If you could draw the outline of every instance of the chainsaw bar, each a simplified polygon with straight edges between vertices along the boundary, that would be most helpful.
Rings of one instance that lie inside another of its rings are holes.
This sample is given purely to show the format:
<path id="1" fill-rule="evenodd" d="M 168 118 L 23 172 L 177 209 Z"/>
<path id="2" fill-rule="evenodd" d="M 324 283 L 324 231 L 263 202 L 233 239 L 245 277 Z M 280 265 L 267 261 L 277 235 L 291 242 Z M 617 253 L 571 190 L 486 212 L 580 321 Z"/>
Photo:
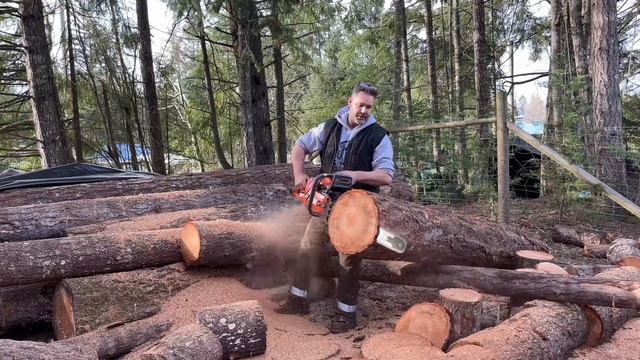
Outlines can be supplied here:
<path id="1" fill-rule="evenodd" d="M 380 227 L 379 233 L 376 239 L 376 243 L 390 250 L 400 254 L 404 253 L 407 247 L 407 241 L 401 237 L 398 236 Z"/>

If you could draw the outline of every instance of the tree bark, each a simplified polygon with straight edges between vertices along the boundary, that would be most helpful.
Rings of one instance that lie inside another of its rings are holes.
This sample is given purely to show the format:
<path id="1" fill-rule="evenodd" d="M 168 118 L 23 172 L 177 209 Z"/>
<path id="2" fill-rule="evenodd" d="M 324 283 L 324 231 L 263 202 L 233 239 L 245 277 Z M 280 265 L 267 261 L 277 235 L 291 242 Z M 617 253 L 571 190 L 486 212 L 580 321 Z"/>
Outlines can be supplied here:
<path id="1" fill-rule="evenodd" d="M 270 204 L 270 209 L 285 205 L 293 204 L 293 200 L 287 187 L 278 184 L 264 185 L 253 184 L 234 187 L 225 187 L 202 190 L 177 191 L 168 193 L 157 193 L 99 199 L 89 201 L 77 200 L 50 204 L 4 208 L 0 209 L 0 218 L 5 219 L 0 230 L 0 241 L 17 241 L 49 238 L 63 236 L 66 228 L 90 224 L 115 219 L 123 219 L 156 213 L 162 213 L 180 210 L 213 207 L 234 204 Z M 253 192 L 251 196 L 246 195 Z"/>
<path id="2" fill-rule="evenodd" d="M 592 20 L 590 70 L 592 78 L 593 90 L 592 98 L 593 110 L 595 154 L 597 158 L 597 177 L 625 196 L 628 192 L 627 175 L 624 156 L 625 151 L 624 134 L 622 127 L 621 98 L 619 87 L 618 65 L 618 57 L 619 45 L 617 29 L 617 9 L 615 0 L 592 1 Z"/>
<path id="3" fill-rule="evenodd" d="M 573 350 L 584 343 L 588 334 L 588 320 L 579 307 L 575 305 L 564 305 L 551 302 L 536 301 L 526 304 L 527 308 L 493 328 L 486 329 L 462 339 L 452 344 L 446 358 L 455 359 L 491 359 L 495 360 L 508 359 L 546 359 L 551 360 L 567 358 Z M 507 343 L 505 339 L 512 339 Z"/>
<path id="4" fill-rule="evenodd" d="M 233 39 L 234 54 L 236 59 L 243 125 L 246 156 L 246 166 L 250 167 L 274 163 L 274 153 L 269 112 L 267 89 L 263 63 L 262 46 L 258 23 L 258 11 L 254 0 L 234 0 L 229 2 L 229 11 L 231 18 L 231 31 Z"/>
<path id="5" fill-rule="evenodd" d="M 180 229 L 134 233 L 112 234 L 54 239 L 45 239 L 37 241 L 4 243 L 0 244 L 0 251 L 3 255 L 0 259 L 0 286 L 21 285 L 52 280 L 145 268 L 181 262 L 179 243 Z"/>
<path id="6" fill-rule="evenodd" d="M 450 333 L 446 345 L 477 332 L 480 328 L 480 322 L 482 310 L 482 294 L 470 289 L 447 288 L 439 291 L 439 298 L 438 302 L 446 309 L 450 319 Z"/>
<path id="7" fill-rule="evenodd" d="M 74 136 L 74 142 L 75 158 L 76 162 L 84 162 L 82 140 L 80 123 L 80 119 L 78 99 L 78 91 L 76 74 L 72 27 L 71 28 L 70 0 L 65 0 L 66 25 L 67 33 L 67 42 L 69 67 L 70 85 L 71 89 L 72 111 L 73 116 L 72 121 L 72 125 Z"/>
<path id="8" fill-rule="evenodd" d="M 198 36 L 202 55 L 203 66 L 205 78 L 205 85 L 207 92 L 207 98 L 209 106 L 209 114 L 210 126 L 213 137 L 213 143 L 216 155 L 220 164 L 225 169 L 230 169 L 232 167 L 227 160 L 222 147 L 219 132 L 218 125 L 216 104 L 214 99 L 213 88 L 208 52 L 207 50 L 206 35 L 204 24 L 204 16 L 199 1 L 192 2 L 192 3 L 197 15 Z"/>
<path id="9" fill-rule="evenodd" d="M 4 339 L 0 339 L 0 358 L 4 359 L 21 360 L 51 360 L 66 359 L 93 360 L 97 358 L 97 353 L 94 351 L 88 351 L 80 347 L 60 345 L 55 343 L 51 344 L 41 342 L 25 341 L 19 341 Z"/>
<path id="10" fill-rule="evenodd" d="M 22 39 L 26 54 L 26 70 L 31 100 L 31 104 L 38 148 L 41 158 L 41 163 L 44 168 L 58 166 L 73 162 L 73 158 L 71 153 L 63 119 L 51 61 L 45 28 L 45 21 L 42 0 L 25 0 L 19 2 L 19 10 L 22 27 Z"/>
<path id="11" fill-rule="evenodd" d="M 473 11 L 474 33 L 473 37 L 474 51 L 475 95 L 476 93 L 476 113 L 479 118 L 487 118 L 491 113 L 489 78 L 487 74 L 487 67 L 488 57 L 485 26 L 485 9 L 483 0 L 473 0 Z M 480 135 L 481 140 L 486 134 L 486 125 L 480 125 Z"/>
<path id="12" fill-rule="evenodd" d="M 266 333 L 267 329 L 262 309 L 258 302 L 254 300 L 249 300 L 230 304 L 222 305 L 202 311 L 196 315 L 196 322 L 205 326 L 217 336 L 223 348 L 223 358 L 229 358 L 234 359 L 255 356 L 262 354 L 266 351 L 267 342 Z"/>
<path id="13" fill-rule="evenodd" d="M 0 335 L 16 328 L 20 328 L 32 325 L 38 323 L 50 323 L 52 319 L 52 300 L 56 282 L 46 282 L 20 286 L 12 286 L 0 288 Z"/>
<path id="14" fill-rule="evenodd" d="M 118 169 L 122 169 L 122 166 L 120 162 L 119 150 L 115 136 L 114 131 L 113 120 L 111 114 L 109 99 L 108 95 L 107 86 L 103 81 L 101 86 L 103 98 L 106 126 L 106 132 L 109 146 L 110 154 L 109 154 Z"/>
<path id="15" fill-rule="evenodd" d="M 274 21 L 271 32 L 273 45 L 274 74 L 276 82 L 276 114 L 278 154 L 278 163 L 287 163 L 288 146 L 286 132 L 285 109 L 284 79 L 282 61 L 282 51 L 281 26 L 279 18 L 279 0 L 271 0 L 271 15 Z"/>
<path id="16" fill-rule="evenodd" d="M 366 249 L 363 257 L 387 260 L 398 259 L 417 262 L 512 268 L 517 266 L 516 251 L 527 249 L 544 249 L 545 247 L 540 241 L 517 234 L 504 225 L 463 218 L 450 213 L 445 213 L 435 208 L 426 208 L 396 199 L 359 190 L 352 190 L 341 196 L 334 205 L 328 221 L 329 237 L 338 251 L 346 253 L 358 253 Z M 402 255 L 380 247 L 370 247 L 378 235 L 379 229 L 406 240 L 408 246 Z M 342 214 L 357 214 L 361 221 L 353 223 L 352 216 L 342 216 Z"/>
<path id="17" fill-rule="evenodd" d="M 435 53 L 436 45 L 433 34 L 433 23 L 432 4 L 431 0 L 424 0 L 425 12 L 425 22 L 427 46 L 427 65 L 429 81 L 429 97 L 431 109 L 431 121 L 435 123 L 439 122 L 440 117 L 438 93 L 437 89 L 438 87 L 437 78 L 436 57 Z M 436 168 L 439 169 L 440 163 L 440 130 L 436 129 L 432 133 L 433 144 L 432 148 L 432 152 Z"/>
<path id="18" fill-rule="evenodd" d="M 638 240 L 625 238 L 618 238 L 611 243 L 608 248 L 606 252 L 606 257 L 610 264 L 618 264 L 625 258 L 631 257 L 636 258 L 640 258 L 640 250 L 638 247 Z"/>
<path id="19" fill-rule="evenodd" d="M 464 92 L 462 86 L 462 76 L 461 69 L 462 65 L 461 32 L 460 15 L 459 17 L 460 7 L 460 0 L 453 0 L 454 7 L 453 12 L 453 18 L 454 36 L 452 40 L 453 44 L 454 74 L 454 93 L 455 103 L 454 110 L 456 120 L 460 121 L 464 119 Z M 467 142 L 465 128 L 458 129 L 458 141 L 456 145 L 456 151 L 460 159 L 462 159 L 461 182 L 465 185 L 469 184 L 468 162 L 464 161 L 467 155 Z"/>
<path id="20" fill-rule="evenodd" d="M 148 13 L 147 0 L 136 0 L 136 7 L 140 48 L 141 71 L 144 85 L 150 134 L 151 138 L 150 144 L 151 148 L 152 168 L 155 173 L 166 174 L 165 155 L 164 156 L 162 129 L 159 112 L 151 44 Z"/>
<path id="21" fill-rule="evenodd" d="M 160 307 L 165 300 L 179 291 L 204 278 L 205 274 L 200 273 L 186 272 L 182 264 L 176 264 L 153 269 L 144 269 L 126 272 L 108 274 L 79 278 L 69 278 L 62 281 L 57 286 L 53 300 L 53 320 L 55 336 L 58 340 L 70 338 L 99 328 L 110 324 L 130 322 L 152 316 L 160 311 Z"/>
<path id="22" fill-rule="evenodd" d="M 598 258 L 607 258 L 607 253 L 609 246 L 610 245 L 604 244 L 585 244 L 583 250 L 583 256 L 587 257 Z"/>
<path id="23" fill-rule="evenodd" d="M 168 334 L 163 338 L 157 341 L 143 351 L 129 354 L 122 360 L 181 360 L 185 359 L 196 360 L 222 360 L 223 351 L 222 346 L 217 338 L 209 329 L 202 325 L 198 324 L 189 324 L 178 329 Z"/>

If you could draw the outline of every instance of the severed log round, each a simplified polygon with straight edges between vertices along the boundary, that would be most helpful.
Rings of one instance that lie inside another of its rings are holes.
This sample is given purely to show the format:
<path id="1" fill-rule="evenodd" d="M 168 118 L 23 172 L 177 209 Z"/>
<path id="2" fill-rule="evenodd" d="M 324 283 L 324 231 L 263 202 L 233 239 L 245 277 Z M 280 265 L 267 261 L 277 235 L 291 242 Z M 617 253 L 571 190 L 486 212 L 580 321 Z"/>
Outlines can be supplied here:
<path id="1" fill-rule="evenodd" d="M 367 258 L 387 260 L 400 260 L 417 262 L 454 264 L 508 268 L 517 267 L 515 251 L 526 249 L 545 250 L 546 246 L 542 242 L 514 232 L 504 225 L 490 222 L 464 218 L 439 209 L 426 207 L 381 195 L 359 190 L 351 190 L 342 195 L 334 205 L 328 220 L 329 235 L 332 243 L 338 251 L 345 253 L 360 253 L 364 248 L 363 257 Z M 373 246 L 379 233 L 407 240 L 407 248 L 403 254 L 398 254 L 380 246 Z"/>
<path id="2" fill-rule="evenodd" d="M 153 341 L 162 337 L 172 326 L 172 322 L 168 320 L 160 320 L 153 318 L 149 318 L 133 322 L 105 327 L 95 331 L 90 332 L 68 339 L 51 343 L 67 346 L 79 347 L 90 353 L 97 353 L 97 358 L 101 360 L 106 359 L 111 359 L 130 352 L 135 348 L 143 344 Z"/>
<path id="3" fill-rule="evenodd" d="M 637 240 L 633 239 L 625 238 L 616 238 L 609 246 L 607 252 L 607 258 L 610 264 L 619 265 L 622 260 L 625 260 L 625 266 L 633 266 L 633 258 L 640 258 L 640 250 L 638 247 Z"/>
<path id="4" fill-rule="evenodd" d="M 180 229 L 114 234 L 94 235 L 20 242 L 0 243 L 0 286 L 19 285 L 66 278 L 132 270 L 181 262 L 179 246 Z"/>
<path id="5" fill-rule="evenodd" d="M 518 268 L 531 268 L 535 269 L 537 265 L 541 262 L 549 262 L 554 260 L 554 256 L 548 253 L 539 251 L 525 250 L 516 251 L 516 255 L 518 259 Z"/>
<path id="6" fill-rule="evenodd" d="M 77 200 L 47 204 L 0 208 L 0 218 L 4 220 L 0 232 L 0 242 L 28 240 L 57 237 L 64 236 L 66 228 L 97 223 L 109 220 L 130 218 L 149 214 L 169 212 L 188 209 L 207 208 L 235 204 L 268 204 L 271 208 L 293 204 L 293 199 L 288 188 L 281 184 L 252 184 L 250 189 L 251 195 L 247 195 L 247 185 L 231 186 L 224 188 L 179 191 L 85 200 Z"/>
<path id="7" fill-rule="evenodd" d="M 234 359 L 254 356 L 262 354 L 266 351 L 267 343 L 266 333 L 267 329 L 262 309 L 258 302 L 254 300 L 246 301 L 223 305 L 201 311 L 196 316 L 196 322 L 205 326 L 216 335 L 222 346 L 224 359 Z"/>
<path id="8" fill-rule="evenodd" d="M 593 277 L 549 274 L 540 272 L 524 272 L 511 270 L 449 265 L 428 266 L 403 262 L 379 261 L 366 260 L 362 262 L 360 279 L 364 280 L 396 284 L 437 288 L 470 288 L 482 293 L 506 296 L 516 296 L 526 299 L 538 299 L 579 304 L 588 304 L 602 306 L 614 306 L 620 308 L 640 309 L 640 281 L 629 281 L 606 277 Z"/>
<path id="9" fill-rule="evenodd" d="M 583 256 L 587 257 L 596 258 L 607 258 L 607 253 L 609 246 L 608 244 L 585 244 L 583 250 Z"/>
<path id="10" fill-rule="evenodd" d="M 182 230 L 180 250 L 184 261 L 188 266 L 212 266 L 243 265 L 247 263 L 254 257 L 255 251 L 254 243 L 258 236 L 258 227 L 253 223 L 242 223 L 219 220 L 207 224 L 192 222 L 185 224 Z"/>
<path id="11" fill-rule="evenodd" d="M 365 341 L 362 345 L 361 352 L 364 357 L 369 360 L 382 360 L 386 353 L 391 352 L 397 349 L 407 347 L 420 347 L 429 348 L 433 347 L 429 340 L 420 335 L 411 333 L 387 332 L 375 335 Z"/>
<path id="12" fill-rule="evenodd" d="M 560 266 L 553 263 L 547 262 L 541 262 L 536 265 L 536 270 L 539 270 L 545 273 L 561 275 L 569 275 L 568 271 L 563 268 Z"/>
<path id="13" fill-rule="evenodd" d="M 26 285 L 4 287 L 0 288 L 0 335 L 17 328 L 21 328 L 37 324 L 50 324 L 52 320 L 52 300 L 56 282 L 52 282 L 38 283 Z"/>
<path id="14" fill-rule="evenodd" d="M 65 339 L 85 333 L 113 323 L 125 323 L 148 317 L 160 311 L 160 307 L 165 299 L 194 283 L 204 278 L 205 274 L 186 272 L 183 264 L 174 264 L 158 268 L 146 269 L 78 278 L 71 278 L 63 280 L 57 286 L 53 300 L 53 324 L 56 340 Z"/>
<path id="15" fill-rule="evenodd" d="M 542 301 L 535 301 L 525 304 L 525 309 L 495 327 L 486 329 L 459 340 L 451 345 L 447 354 L 447 359 L 490 359 L 495 360 L 528 359 L 547 360 L 564 359 L 568 357 L 573 350 L 585 342 L 588 331 L 588 321 L 579 306 Z"/>
<path id="16" fill-rule="evenodd" d="M 396 324 L 394 332 L 403 333 L 410 333 L 422 336 L 426 339 L 435 347 L 442 349 L 449 339 L 451 328 L 450 317 L 445 308 L 439 304 L 433 303 L 423 303 L 414 305 L 403 314 Z"/>
<path id="17" fill-rule="evenodd" d="M 56 343 L 50 344 L 41 342 L 8 340 L 6 339 L 0 339 L 0 359 L 23 360 L 58 360 L 63 359 L 86 360 L 95 360 L 97 357 L 97 352 L 80 347 L 57 344 Z"/>
<path id="18" fill-rule="evenodd" d="M 223 351 L 222 346 L 216 336 L 206 327 L 200 324 L 189 324 L 169 333 L 163 338 L 155 342 L 141 351 L 125 356 L 123 360 L 181 360 L 185 359 L 196 360 L 223 360 Z"/>
<path id="19" fill-rule="evenodd" d="M 479 329 L 482 310 L 482 294 L 470 289 L 452 288 L 439 290 L 439 298 L 438 302 L 446 309 L 450 318 L 451 329 L 449 338 L 447 344 L 454 342 L 461 338 L 465 337 L 478 331 Z"/>

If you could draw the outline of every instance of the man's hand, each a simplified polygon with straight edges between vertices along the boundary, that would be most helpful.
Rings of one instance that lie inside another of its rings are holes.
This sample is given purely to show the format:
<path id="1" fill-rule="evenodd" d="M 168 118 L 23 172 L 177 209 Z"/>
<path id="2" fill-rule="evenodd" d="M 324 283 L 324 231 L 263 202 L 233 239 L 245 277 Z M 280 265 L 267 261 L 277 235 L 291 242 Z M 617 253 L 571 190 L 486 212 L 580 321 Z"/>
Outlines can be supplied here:
<path id="1" fill-rule="evenodd" d="M 308 176 L 304 173 L 299 173 L 301 174 L 294 174 L 294 184 L 293 191 L 294 191 L 298 190 L 303 191 L 305 187 L 308 180 Z"/>

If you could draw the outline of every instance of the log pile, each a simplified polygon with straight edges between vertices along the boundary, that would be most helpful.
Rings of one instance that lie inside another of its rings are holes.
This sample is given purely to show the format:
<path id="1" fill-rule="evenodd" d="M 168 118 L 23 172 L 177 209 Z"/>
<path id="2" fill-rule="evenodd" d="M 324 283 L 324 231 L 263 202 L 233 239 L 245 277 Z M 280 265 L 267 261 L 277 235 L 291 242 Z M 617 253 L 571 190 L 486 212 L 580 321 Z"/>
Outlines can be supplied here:
<path id="1" fill-rule="evenodd" d="M 0 199 L 11 206 L 0 210 L 0 335 L 16 327 L 42 322 L 52 323 L 57 341 L 48 344 L 0 339 L 0 358 L 93 358 L 158 359 L 182 357 L 216 359 L 243 358 L 263 354 L 267 348 L 267 325 L 261 306 L 255 300 L 195 310 L 192 323 L 178 327 L 157 315 L 167 300 L 191 285 L 214 274 L 207 268 L 232 268 L 254 277 L 254 284 L 283 283 L 288 265 L 294 260 L 310 215 L 295 203 L 287 187 L 292 182 L 290 165 L 273 166 L 201 174 L 38 189 L 40 199 L 32 204 L 24 200 L 34 196 L 34 190 L 15 190 L 0 194 Z M 469 358 L 562 358 L 584 343 L 596 345 L 605 341 L 640 308 L 640 272 L 620 265 L 634 265 L 637 242 L 617 240 L 606 247 L 612 268 L 559 266 L 544 242 L 508 227 L 413 204 L 409 184 L 397 182 L 379 195 L 353 189 L 339 198 L 327 220 L 331 244 L 340 252 L 363 256 L 361 280 L 441 289 L 436 302 L 415 304 L 399 319 L 394 332 L 372 337 L 362 345 L 363 357 L 373 359 Z M 480 321 L 486 294 L 506 296 L 524 303 L 522 311 L 507 320 L 482 331 Z M 382 232 L 392 241 L 406 241 L 407 247 L 401 255 L 375 243 Z M 331 264 L 321 276 L 335 276 L 338 267 Z M 504 352 L 491 348 L 512 339 Z"/>

